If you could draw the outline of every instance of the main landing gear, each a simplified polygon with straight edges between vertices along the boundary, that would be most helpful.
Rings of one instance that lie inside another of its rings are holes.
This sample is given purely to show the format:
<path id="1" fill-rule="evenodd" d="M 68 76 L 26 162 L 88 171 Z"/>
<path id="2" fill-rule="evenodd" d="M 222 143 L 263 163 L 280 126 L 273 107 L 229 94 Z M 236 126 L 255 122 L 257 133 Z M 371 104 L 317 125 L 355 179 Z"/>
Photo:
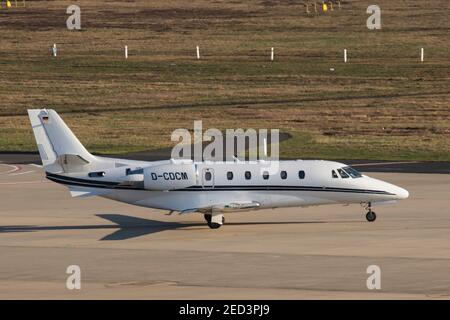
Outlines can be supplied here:
<path id="1" fill-rule="evenodd" d="M 369 202 L 365 207 L 367 211 L 366 216 L 367 221 L 372 222 L 374 222 L 376 219 L 376 214 L 371 208 L 371 203 Z"/>
<path id="2" fill-rule="evenodd" d="M 204 218 L 211 229 L 216 229 L 220 227 L 225 223 L 225 219 L 223 215 L 224 214 L 214 214 L 216 215 L 210 214 L 204 214 Z"/>

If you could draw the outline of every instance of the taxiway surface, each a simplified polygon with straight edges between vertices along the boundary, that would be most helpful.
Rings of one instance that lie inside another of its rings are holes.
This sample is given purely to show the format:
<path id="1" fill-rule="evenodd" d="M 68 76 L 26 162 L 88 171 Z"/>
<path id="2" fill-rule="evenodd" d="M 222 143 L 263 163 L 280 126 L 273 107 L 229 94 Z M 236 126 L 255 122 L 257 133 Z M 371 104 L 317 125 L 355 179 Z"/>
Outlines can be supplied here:
<path id="1" fill-rule="evenodd" d="M 45 180 L 42 168 L 32 165 L 18 165 L 0 164 L 0 299 L 50 298 L 147 299 L 217 299 L 380 298 L 450 298 L 450 174 L 372 173 L 370 175 L 404 187 L 410 192 L 410 198 L 393 205 L 375 207 L 379 219 L 373 223 L 366 222 L 363 209 L 359 205 L 280 209 L 226 214 L 226 225 L 214 231 L 208 228 L 199 214 L 166 216 L 164 211 L 136 207 L 100 198 L 72 199 L 65 187 Z M 66 289 L 67 269 L 68 265 L 78 265 L 81 269 L 81 290 Z M 366 272 L 369 265 L 378 265 L 381 269 L 381 290 L 367 290 L 366 281 L 369 276 Z"/>

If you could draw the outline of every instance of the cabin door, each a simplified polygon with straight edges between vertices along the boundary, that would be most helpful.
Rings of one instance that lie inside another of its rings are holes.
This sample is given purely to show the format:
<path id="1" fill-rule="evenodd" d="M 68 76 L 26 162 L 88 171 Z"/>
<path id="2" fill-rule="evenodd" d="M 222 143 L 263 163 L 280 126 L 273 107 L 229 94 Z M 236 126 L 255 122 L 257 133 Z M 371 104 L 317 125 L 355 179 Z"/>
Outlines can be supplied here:
<path id="1" fill-rule="evenodd" d="M 214 170 L 211 168 L 203 168 L 202 175 L 202 184 L 203 188 L 214 188 Z"/>

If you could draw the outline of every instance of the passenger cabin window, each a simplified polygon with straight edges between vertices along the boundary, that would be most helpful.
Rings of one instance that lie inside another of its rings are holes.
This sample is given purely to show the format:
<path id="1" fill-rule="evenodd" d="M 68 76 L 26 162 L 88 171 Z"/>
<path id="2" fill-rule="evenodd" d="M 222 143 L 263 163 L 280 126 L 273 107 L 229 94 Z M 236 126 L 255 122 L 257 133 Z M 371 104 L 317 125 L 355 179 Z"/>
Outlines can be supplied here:
<path id="1" fill-rule="evenodd" d="M 263 174 L 263 178 L 264 180 L 268 180 L 269 178 L 269 173 L 266 171 L 264 171 Z"/>
<path id="2" fill-rule="evenodd" d="M 228 180 L 232 180 L 233 178 L 233 172 L 229 171 L 228 173 L 227 171 L 227 178 Z"/>
<path id="3" fill-rule="evenodd" d="M 336 172 L 334 171 L 336 170 L 332 170 L 332 178 L 338 178 L 338 176 Z"/>
<path id="4" fill-rule="evenodd" d="M 298 172 L 298 175 L 299 179 L 304 179 L 305 177 L 305 171 L 301 170 Z"/>
<path id="5" fill-rule="evenodd" d="M 251 178 L 251 172 L 250 171 L 246 171 L 245 174 L 245 178 L 246 180 L 250 180 Z"/>
<path id="6" fill-rule="evenodd" d="M 337 170 L 339 174 L 342 178 L 349 178 L 349 176 L 345 171 L 341 169 L 337 169 Z"/>
<path id="7" fill-rule="evenodd" d="M 282 180 L 283 178 L 283 180 L 287 178 L 287 172 L 285 171 L 281 171 L 280 176 Z"/>
<path id="8" fill-rule="evenodd" d="M 205 180 L 207 181 L 211 181 L 212 177 L 212 176 L 211 172 L 207 171 L 206 173 L 205 171 Z"/>

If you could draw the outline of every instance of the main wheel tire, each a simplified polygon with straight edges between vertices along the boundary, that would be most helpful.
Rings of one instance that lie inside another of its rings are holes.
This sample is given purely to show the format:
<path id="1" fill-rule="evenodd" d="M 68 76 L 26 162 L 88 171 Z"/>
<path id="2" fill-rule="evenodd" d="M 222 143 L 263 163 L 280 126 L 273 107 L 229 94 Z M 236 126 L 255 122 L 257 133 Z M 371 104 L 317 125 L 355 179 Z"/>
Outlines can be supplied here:
<path id="1" fill-rule="evenodd" d="M 366 215 L 366 217 L 367 221 L 372 222 L 376 220 L 376 213 L 373 211 L 368 211 Z"/>
<path id="2" fill-rule="evenodd" d="M 208 226 L 212 229 L 217 229 L 221 227 L 221 224 L 218 223 L 208 222 Z"/>

